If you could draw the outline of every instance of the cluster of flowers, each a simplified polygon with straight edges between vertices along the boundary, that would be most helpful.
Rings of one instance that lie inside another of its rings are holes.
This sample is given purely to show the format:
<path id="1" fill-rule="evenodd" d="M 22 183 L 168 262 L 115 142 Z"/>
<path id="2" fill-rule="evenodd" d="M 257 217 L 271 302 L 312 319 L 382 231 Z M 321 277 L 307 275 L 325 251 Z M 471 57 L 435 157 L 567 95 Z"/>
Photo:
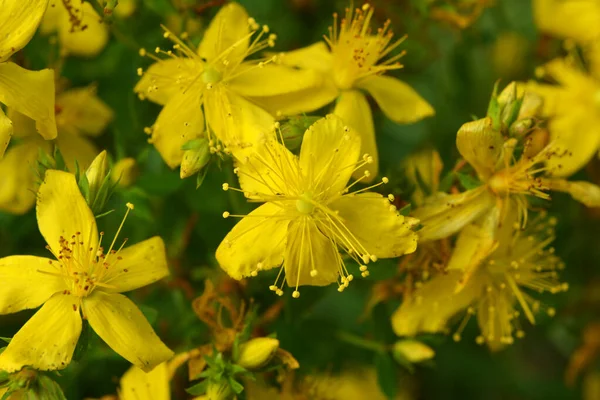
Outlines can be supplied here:
<path id="1" fill-rule="evenodd" d="M 552 191 L 565 192 L 588 207 L 600 207 L 600 188 L 588 182 L 566 180 L 589 161 L 600 145 L 597 127 L 599 52 L 590 31 L 553 23 L 558 7 L 570 8 L 569 2 L 539 1 L 535 2 L 540 27 L 579 41 L 589 58 L 589 75 L 568 60 L 556 60 L 541 68 L 540 73 L 558 83 L 514 82 L 501 91 L 493 91 L 486 117 L 463 124 L 455 140 L 462 159 L 444 180 L 439 155 L 433 150 L 425 150 L 404 161 L 404 171 L 413 188 L 409 200 L 377 192 L 389 179 L 380 177 L 375 131 L 368 94 L 388 118 L 397 123 L 411 123 L 435 114 L 433 108 L 408 85 L 384 73 L 401 68 L 397 49 L 404 39 L 395 39 L 388 21 L 374 31 L 370 26 L 374 10 L 368 4 L 336 15 L 325 41 L 286 53 L 269 52 L 277 38 L 266 25 L 260 26 L 239 4 L 229 3 L 219 10 L 196 48 L 184 33 L 178 36 L 164 26 L 163 36 L 172 43 L 168 48 L 140 49 L 140 55 L 155 61 L 147 68 L 138 68 L 137 96 L 163 106 L 153 126 L 144 129 L 169 168 L 180 168 L 182 178 L 205 175 L 210 161 L 231 156 L 239 183 L 223 183 L 222 190 L 240 191 L 248 201 L 262 204 L 246 216 L 223 212 L 223 218 L 241 218 L 215 252 L 220 267 L 237 281 L 275 268 L 280 269 L 269 289 L 281 297 L 287 282 L 293 298 L 300 298 L 300 286 L 336 286 L 342 293 L 358 274 L 366 278 L 378 259 L 405 256 L 401 263 L 403 301 L 391 320 L 398 336 L 412 336 L 421 332 L 449 332 L 453 317 L 465 313 L 452 338 L 459 341 L 470 316 L 476 316 L 482 334 L 475 341 L 496 350 L 523 336 L 520 314 L 533 324 L 542 309 L 549 315 L 556 313 L 535 298 L 535 293 L 567 291 L 557 274 L 564 266 L 551 247 L 556 221 L 541 210 Z M 74 1 L 7 0 L 0 7 L 0 101 L 8 111 L 0 115 L 0 209 L 21 215 L 35 205 L 39 227 L 52 257 L 12 256 L 0 259 L 0 315 L 42 306 L 0 353 L 0 370 L 13 373 L 27 367 L 42 371 L 63 369 L 70 363 L 85 321 L 109 346 L 135 366 L 122 380 L 123 399 L 147 389 L 168 399 L 168 381 L 175 368 L 194 354 L 175 355 L 157 336 L 138 307 L 121 293 L 148 285 L 169 275 L 164 243 L 158 236 L 129 247 L 117 244 L 118 231 L 108 247 L 95 222 L 107 189 L 119 183 L 133 166 L 130 159 L 120 160 L 111 177 L 105 174 L 106 153 L 99 153 L 83 136 L 101 134 L 114 114 L 95 94 L 93 87 L 63 90 L 53 70 L 28 71 L 8 59 L 27 44 L 41 23 L 42 32 L 56 31 L 64 53 L 94 55 L 104 46 L 109 36 L 90 3 Z M 235 348 L 237 364 L 249 370 L 271 359 L 279 344 L 265 337 L 261 343 L 246 341 L 246 351 L 231 340 L 223 348 Z M 49 153 L 53 143 L 60 151 L 70 173 L 47 167 L 39 183 L 33 170 L 22 166 L 37 163 L 39 149 Z M 331 105 L 331 113 L 323 117 L 297 117 Z M 210 386 L 207 396 L 218 399 L 219 387 Z M 254 364 L 257 352 L 267 354 Z M 8 147 L 13 135 L 20 140 Z M 302 145 L 291 143 L 299 135 Z M 128 203 L 126 216 L 135 207 Z"/>

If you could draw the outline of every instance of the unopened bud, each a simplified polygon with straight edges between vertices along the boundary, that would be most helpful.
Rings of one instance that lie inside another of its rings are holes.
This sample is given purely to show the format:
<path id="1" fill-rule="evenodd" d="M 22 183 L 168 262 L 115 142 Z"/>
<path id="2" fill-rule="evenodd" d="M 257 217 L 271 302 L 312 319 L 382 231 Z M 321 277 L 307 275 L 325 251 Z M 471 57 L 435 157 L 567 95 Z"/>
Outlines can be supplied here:
<path id="1" fill-rule="evenodd" d="M 114 166 L 111 172 L 111 179 L 113 183 L 118 183 L 119 187 L 126 188 L 134 184 L 139 174 L 139 169 L 136 162 L 137 161 L 133 158 L 130 157 L 119 160 Z"/>
<path id="2" fill-rule="evenodd" d="M 549 132 L 545 129 L 535 129 L 532 133 L 528 135 L 525 143 L 525 147 L 523 153 L 523 157 L 529 158 L 533 158 L 538 154 L 548 145 L 550 138 Z"/>
<path id="3" fill-rule="evenodd" d="M 253 369 L 257 369 L 267 364 L 273 357 L 279 347 L 279 341 L 273 338 L 264 337 L 252 339 L 240 346 L 238 359 L 236 363 L 244 368 L 252 370 Z"/>
<path id="4" fill-rule="evenodd" d="M 543 98 L 535 93 L 529 92 L 525 92 L 523 96 L 522 102 L 518 117 L 518 120 L 522 120 L 528 118 L 535 118 L 540 116 L 542 110 L 543 104 Z"/>
<path id="5" fill-rule="evenodd" d="M 424 361 L 431 359 L 436 355 L 433 349 L 423 343 L 416 340 L 400 340 L 395 343 L 393 349 L 393 353 L 395 357 L 402 360 L 406 360 L 412 363 L 416 363 Z"/>
<path id="6" fill-rule="evenodd" d="M 99 154 L 95 158 L 92 163 L 86 171 L 86 176 L 89 184 L 90 198 L 93 199 L 95 198 L 107 175 L 108 165 L 107 154 L 106 149 Z"/>
<path id="7" fill-rule="evenodd" d="M 281 125 L 281 134 L 285 143 L 286 147 L 291 150 L 295 150 L 301 145 L 304 133 L 311 125 L 319 119 L 319 117 L 305 116 L 300 117 L 295 117 L 291 118 L 286 122 Z"/>
<path id="8" fill-rule="evenodd" d="M 513 137 L 522 137 L 526 135 L 530 130 L 534 124 L 534 120 L 530 118 L 519 120 L 513 123 L 509 128 L 509 135 Z"/>
<path id="9" fill-rule="evenodd" d="M 183 157 L 180 169 L 180 177 L 183 179 L 191 176 L 195 174 L 205 167 L 210 160 L 210 148 L 208 140 L 202 138 L 200 139 L 196 139 L 188 143 L 184 148 L 185 151 Z"/>
<path id="10" fill-rule="evenodd" d="M 226 381 L 217 382 L 210 380 L 207 386 L 206 395 L 207 400 L 233 400 L 235 397 L 233 392 L 230 386 Z"/>

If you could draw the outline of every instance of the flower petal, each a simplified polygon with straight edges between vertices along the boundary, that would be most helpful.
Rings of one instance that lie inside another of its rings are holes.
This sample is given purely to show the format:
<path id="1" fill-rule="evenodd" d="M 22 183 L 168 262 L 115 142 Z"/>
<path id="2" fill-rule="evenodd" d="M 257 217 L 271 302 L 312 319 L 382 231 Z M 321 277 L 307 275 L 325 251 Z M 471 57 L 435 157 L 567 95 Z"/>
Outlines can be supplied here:
<path id="1" fill-rule="evenodd" d="M 371 110 L 367 100 L 361 92 L 353 90 L 343 91 L 339 97 L 334 110 L 334 114 L 340 117 L 343 121 L 357 132 L 361 141 L 361 147 L 360 154 L 367 154 L 373 158 L 373 162 L 357 170 L 353 175 L 357 179 L 363 177 L 367 170 L 371 176 L 363 181 L 367 183 L 372 181 L 378 175 L 378 152 Z"/>
<path id="2" fill-rule="evenodd" d="M 118 255 L 121 259 L 114 264 L 111 268 L 117 268 L 110 271 L 103 282 L 115 287 L 114 292 L 126 292 L 149 285 L 169 275 L 168 267 L 164 242 L 160 237 L 157 236 L 121 250 Z"/>
<path id="3" fill-rule="evenodd" d="M 49 143 L 36 136 L 35 140 L 29 139 L 11 147 L 7 152 L 5 156 L 0 162 L 0 174 L 3 178 L 0 181 L 0 210 L 6 211 L 15 214 L 23 214 L 32 208 L 35 203 L 35 193 L 37 189 L 35 182 L 36 177 L 34 173 L 40 149 L 44 151 L 50 151 Z"/>
<path id="4" fill-rule="evenodd" d="M 47 300 L 54 294 L 67 288 L 63 278 L 52 274 L 56 274 L 60 272 L 52 267 L 50 259 L 32 256 L 11 256 L 0 259 L 0 279 L 3 283 L 0 287 L 0 314 L 8 314 L 24 310 L 38 307 Z"/>
<path id="5" fill-rule="evenodd" d="M 112 110 L 96 95 L 96 90 L 94 86 L 71 89 L 57 96 L 56 101 L 56 106 L 60 111 L 56 118 L 58 126 L 66 126 L 77 130 L 81 133 L 92 136 L 97 136 L 103 132 L 108 124 L 112 121 L 114 114 Z"/>
<path id="6" fill-rule="evenodd" d="M 12 121 L 5 115 L 3 110 L 0 108 L 0 159 L 2 159 L 14 132 L 13 125 Z"/>
<path id="7" fill-rule="evenodd" d="M 371 76 L 358 82 L 356 86 L 369 92 L 373 97 L 387 117 L 393 121 L 399 123 L 413 123 L 435 114 L 435 112 L 431 105 L 407 84 L 395 78 L 386 76 Z"/>
<path id="8" fill-rule="evenodd" d="M 123 295 L 116 293 L 111 294 L 100 291 L 96 291 L 89 296 L 83 299 L 83 311 L 94 331 L 116 352 L 136 366 L 144 371 L 149 372 L 161 363 L 166 361 L 172 357 L 174 353 L 160 340 L 142 313 L 133 302 Z"/>
<path id="9" fill-rule="evenodd" d="M 261 97 L 283 95 L 291 95 L 296 92 L 320 85 L 322 81 L 322 77 L 313 71 L 299 70 L 280 65 L 269 64 L 259 67 L 254 63 L 244 63 L 238 67 L 239 73 L 236 69 L 236 77 L 226 83 L 233 92 L 245 97 Z"/>
<path id="10" fill-rule="evenodd" d="M 55 116 L 55 96 L 54 75 L 53 70 L 47 69 L 39 71 L 28 71 L 11 62 L 0 63 L 0 102 L 13 109 L 35 120 L 38 132 L 47 140 L 54 139 L 57 135 Z"/>
<path id="11" fill-rule="evenodd" d="M 17 1 L 3 1 L 0 10 L 0 41 L 0 62 L 7 60 L 12 54 L 21 49 L 28 43 L 38 27 L 48 5 L 48 0 L 21 0 Z"/>
<path id="12" fill-rule="evenodd" d="M 333 83 L 331 79 L 323 79 L 319 85 L 295 92 L 273 96 L 261 97 L 252 97 L 251 100 L 262 108 L 277 116 L 289 116 L 311 112 L 329 104 L 338 97 L 339 91 Z"/>
<path id="13" fill-rule="evenodd" d="M 334 194 L 341 194 L 345 187 L 359 158 L 361 145 L 359 136 L 356 132 L 337 116 L 330 114 L 316 122 L 306 130 L 303 140 L 300 153 L 300 167 L 304 175 L 308 177 L 309 181 L 319 181 L 319 187 L 314 191 L 324 190 Z"/>
<path id="14" fill-rule="evenodd" d="M 324 74 L 330 73 L 333 65 L 333 57 L 329 49 L 325 43 L 320 41 L 306 47 L 280 54 L 280 58 L 281 64 L 296 67 L 303 69 L 308 69 L 318 71 Z"/>
<path id="15" fill-rule="evenodd" d="M 170 58 L 153 63 L 145 72 L 133 90 L 144 98 L 161 105 L 166 105 L 168 101 L 177 94 L 185 91 L 203 69 L 202 64 L 191 59 L 185 58 Z"/>
<path id="16" fill-rule="evenodd" d="M 293 287 L 305 285 L 320 286 L 325 286 L 337 281 L 343 261 L 334 242 L 320 231 L 312 218 L 307 217 L 290 221 L 288 229 L 288 241 L 285 249 L 284 262 L 286 279 L 288 286 Z M 316 276 L 311 276 L 312 269 L 318 271 Z"/>
<path id="17" fill-rule="evenodd" d="M 96 12 L 91 4 L 86 1 L 80 1 L 76 7 L 75 15 L 81 22 L 81 27 L 73 29 L 72 15 L 64 7 L 62 0 L 54 0 L 55 5 L 62 8 L 59 15 L 58 26 L 58 32 L 60 44 L 63 50 L 68 54 L 85 57 L 93 57 L 99 54 L 103 50 L 107 43 L 109 38 L 109 32 L 107 26 Z M 85 25 L 85 29 L 81 28 Z"/>
<path id="18" fill-rule="evenodd" d="M 198 49 L 198 54 L 209 61 L 214 60 L 226 50 L 235 44 L 235 48 L 229 52 L 227 58 L 231 65 L 241 62 L 248 49 L 250 41 L 249 33 L 250 31 L 248 21 L 249 17 L 245 9 L 237 3 L 233 2 L 222 7 L 213 19 L 205 32 Z"/>
<path id="19" fill-rule="evenodd" d="M 58 293 L 47 300 L 40 310 L 36 312 L 12 339 L 7 348 L 0 355 L 0 369 L 9 372 L 16 372 L 26 365 L 41 371 L 64 369 L 70 362 L 82 329 L 82 320 L 79 310 L 80 299 L 75 296 Z"/>
<path id="20" fill-rule="evenodd" d="M 95 219 L 80 191 L 73 174 L 56 170 L 48 170 L 38 192 L 37 203 L 37 218 L 39 228 L 47 243 L 56 255 L 62 250 L 59 244 L 61 237 L 68 238 L 80 231 L 86 244 L 96 245 L 98 241 L 98 233 Z"/>
<path id="21" fill-rule="evenodd" d="M 67 166 L 70 171 L 75 171 L 75 163 L 77 163 L 80 169 L 87 169 L 91 164 L 95 157 L 99 152 L 95 145 L 87 138 L 65 130 L 60 132 L 60 133 L 56 140 L 57 147 L 59 148 Z"/>
<path id="22" fill-rule="evenodd" d="M 584 181 L 569 181 L 562 179 L 544 179 L 541 183 L 553 190 L 568 193 L 573 197 L 573 199 L 583 204 L 587 207 L 593 208 L 600 207 L 600 186 Z"/>
<path id="23" fill-rule="evenodd" d="M 231 152 L 239 160 L 243 160 L 254 151 L 257 144 L 272 132 L 275 120 L 269 113 L 221 85 L 217 85 L 213 89 L 205 91 L 204 106 L 208 124 L 218 138 Z"/>
<path id="24" fill-rule="evenodd" d="M 591 41 L 597 39 L 600 34 L 600 8 L 597 2 L 593 0 L 575 1 L 551 0 L 533 0 L 534 17 L 536 24 L 540 30 L 564 38 L 570 38 L 580 41 Z"/>
<path id="25" fill-rule="evenodd" d="M 377 193 L 368 192 L 355 195 L 349 195 L 343 196 L 330 205 L 331 209 L 338 212 L 344 224 L 361 245 L 365 247 L 369 254 L 375 255 L 379 258 L 391 258 L 414 252 L 417 247 L 417 241 L 418 235 L 410 229 L 419 222 L 413 218 L 404 217 L 394 209 L 390 209 L 390 203 L 388 199 Z"/>
<path id="26" fill-rule="evenodd" d="M 480 187 L 462 193 L 449 195 L 443 193 L 439 193 L 427 200 L 423 206 L 418 208 L 413 212 L 413 216 L 418 219 L 423 226 L 418 232 L 420 240 L 435 240 L 447 237 L 459 231 L 465 226 L 475 220 L 493 207 L 495 203 L 495 197 L 488 191 L 486 187 Z"/>
<path id="27" fill-rule="evenodd" d="M 411 199 L 413 207 L 422 205 L 428 194 L 434 193 L 438 191 L 440 176 L 443 169 L 443 163 L 439 154 L 435 149 L 426 148 L 411 155 L 402 162 L 403 171 L 409 182 L 415 189 L 411 196 Z"/>
<path id="28" fill-rule="evenodd" d="M 163 400 L 170 400 L 169 377 L 167 363 L 162 363 L 148 373 L 134 366 L 129 369 L 123 376 L 120 381 L 119 399 L 123 400 L 138 400 L 142 399 Z"/>
<path id="29" fill-rule="evenodd" d="M 281 215 L 281 208 L 273 203 L 266 203 L 257 208 L 236 224 L 223 240 L 216 251 L 216 257 L 222 269 L 235 279 L 239 280 L 245 277 L 251 276 L 253 271 L 256 271 L 259 264 L 264 271 L 280 265 L 283 261 L 283 255 L 286 243 L 287 229 L 289 221 Z"/>
<path id="30" fill-rule="evenodd" d="M 205 125 L 204 116 L 201 109 L 201 92 L 199 86 L 195 85 L 186 92 L 181 92 L 174 95 L 160 113 L 153 127 L 151 142 L 159 152 L 167 165 L 173 169 L 180 165 L 183 158 L 183 153 L 182 146 L 189 141 L 200 137 L 205 130 Z"/>
<path id="31" fill-rule="evenodd" d="M 495 171 L 496 164 L 499 159 L 503 149 L 504 139 L 500 132 L 492 128 L 492 119 L 488 117 L 463 124 L 457 133 L 456 144 L 461 155 L 475 170 L 482 181 L 486 181 Z"/>
<path id="32" fill-rule="evenodd" d="M 392 326 L 396 334 L 400 336 L 412 336 L 424 332 L 433 333 L 446 331 L 448 320 L 461 311 L 465 309 L 475 301 L 483 289 L 483 283 L 477 280 L 468 285 L 463 291 L 455 294 L 455 288 L 462 275 L 460 271 L 451 271 L 446 274 L 439 274 L 426 283 L 411 296 L 405 300 L 392 316 Z"/>

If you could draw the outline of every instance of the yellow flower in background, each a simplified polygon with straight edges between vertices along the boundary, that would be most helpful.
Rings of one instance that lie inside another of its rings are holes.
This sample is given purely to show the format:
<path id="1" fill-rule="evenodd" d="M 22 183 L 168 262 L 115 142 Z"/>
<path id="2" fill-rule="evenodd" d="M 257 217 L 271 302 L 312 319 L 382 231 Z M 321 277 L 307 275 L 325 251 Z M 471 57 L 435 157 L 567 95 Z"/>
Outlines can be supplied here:
<path id="1" fill-rule="evenodd" d="M 327 44 L 319 42 L 305 48 L 281 54 L 281 60 L 283 64 L 318 72 L 323 76 L 323 83 L 292 95 L 267 97 L 254 100 L 273 113 L 280 115 L 293 115 L 313 111 L 336 101 L 333 113 L 341 117 L 345 122 L 359 133 L 362 143 L 361 153 L 367 153 L 373 157 L 374 162 L 364 168 L 370 171 L 372 179 L 378 174 L 378 157 L 372 113 L 364 91 L 371 95 L 388 118 L 397 123 L 412 123 L 434 114 L 434 110 L 429 103 L 407 84 L 393 77 L 382 75 L 387 71 L 403 68 L 398 60 L 404 53 L 387 58 L 390 53 L 400 45 L 403 39 L 392 42 L 393 34 L 389 28 L 389 20 L 373 34 L 369 26 L 375 10 L 366 3 L 362 8 L 354 10 L 348 8 L 338 27 L 338 16 L 334 13 L 334 22 L 329 35 L 325 40 Z M 363 171 L 359 169 L 354 176 L 360 177 Z"/>
<path id="2" fill-rule="evenodd" d="M 40 27 L 40 33 L 47 35 L 57 32 L 60 49 L 62 54 L 86 57 L 93 57 L 99 54 L 104 48 L 108 42 L 109 36 L 108 28 L 100 16 L 89 2 L 82 0 L 50 0 L 47 11 Z"/>
<path id="3" fill-rule="evenodd" d="M 543 308 L 541 303 L 531 295 L 543 292 L 557 293 L 568 289 L 567 284 L 558 282 L 558 272 L 564 265 L 554 254 L 554 249 L 548 247 L 553 240 L 556 221 L 541 214 L 522 231 L 518 223 L 504 225 L 495 242 L 490 246 L 490 238 L 483 226 L 472 225 L 463 231 L 459 237 L 446 273 L 437 275 L 425 283 L 406 299 L 392 317 L 393 328 L 398 336 L 410 336 L 424 332 L 447 332 L 450 319 L 466 310 L 466 314 L 453 337 L 457 341 L 461 339 L 461 334 L 471 316 L 476 315 L 481 333 L 475 340 L 480 344 L 487 343 L 493 350 L 514 342 L 514 337 L 525 336 L 518 319 L 521 312 L 531 324 L 535 324 L 535 315 Z M 552 317 L 555 310 L 549 307 L 546 312 Z"/>
<path id="4" fill-rule="evenodd" d="M 533 5 L 534 17 L 536 24 L 541 31 L 563 38 L 568 38 L 573 39 L 581 43 L 590 42 L 600 38 L 600 3 L 596 0 L 533 0 Z"/>
<path id="5" fill-rule="evenodd" d="M 157 47 L 155 53 L 168 57 L 162 60 L 142 48 L 141 53 L 157 61 L 145 71 L 137 70 L 143 77 L 133 90 L 141 96 L 164 106 L 153 127 L 146 132 L 151 133 L 150 141 L 160 153 L 165 162 L 172 168 L 180 166 L 183 156 L 182 145 L 205 134 L 211 142 L 212 150 L 230 152 L 238 159 L 242 159 L 253 151 L 252 147 L 265 133 L 270 131 L 274 122 L 273 116 L 246 98 L 253 96 L 271 96 L 292 93 L 315 84 L 317 78 L 315 74 L 275 64 L 276 57 L 243 61 L 248 57 L 274 45 L 275 36 L 266 25 L 261 27 L 246 12 L 238 3 L 229 3 L 219 11 L 207 29 L 197 50 L 186 39 L 186 34 L 180 39 L 166 29 L 164 36 L 175 43 L 172 50 L 164 51 Z"/>
<path id="6" fill-rule="evenodd" d="M 69 170 L 74 171 L 76 161 L 81 169 L 86 169 L 99 152 L 96 146 L 87 138 L 99 136 L 113 118 L 113 111 L 96 96 L 95 87 L 71 89 L 57 95 L 56 100 L 56 128 L 59 132 L 55 142 L 61 153 Z M 41 138 L 35 131 L 34 121 L 10 108 L 9 114 L 13 122 L 14 137 L 18 140 L 8 150 L 4 159 L 0 159 L 0 175 L 4 177 L 0 182 L 0 210 L 16 214 L 23 214 L 33 207 L 35 200 L 36 165 L 40 150 L 47 153 L 52 153 L 52 143 Z"/>
<path id="7" fill-rule="evenodd" d="M 135 366 L 131 367 L 123 376 L 120 381 L 119 399 L 124 400 L 171 400 L 169 383 L 170 377 L 168 362 L 164 362 L 155 367 L 151 372 L 147 373 Z"/>
<path id="8" fill-rule="evenodd" d="M 52 70 L 46 69 L 39 71 L 29 71 L 8 60 L 15 52 L 23 48 L 29 41 L 35 32 L 46 9 L 49 0 L 4 0 L 0 5 L 0 103 L 32 118 L 36 123 L 36 130 L 46 139 L 54 139 L 57 134 L 54 115 L 54 74 Z M 0 159 L 2 158 L 13 134 L 13 124 L 0 107 Z"/>
<path id="9" fill-rule="evenodd" d="M 347 287 L 353 276 L 348 270 L 339 248 L 359 264 L 363 277 L 368 275 L 367 264 L 380 258 L 396 257 L 415 251 L 418 237 L 411 229 L 419 221 L 399 214 L 388 198 L 368 190 L 388 181 L 384 177 L 382 182 L 366 188 L 349 192 L 362 178 L 348 185 L 348 180 L 355 171 L 372 162 L 372 158 L 367 155 L 360 159 L 360 139 L 353 129 L 346 126 L 340 118 L 330 114 L 314 123 L 305 133 L 299 157 L 293 155 L 273 137 L 266 137 L 263 145 L 235 170 L 240 180 L 241 190 L 249 200 L 264 203 L 237 224 L 218 247 L 216 257 L 222 268 L 235 279 L 256 275 L 260 271 L 281 266 L 278 277 L 270 289 L 281 295 L 284 282 L 295 288 L 292 296 L 299 297 L 298 287 L 302 285 L 322 286 L 337 282 L 339 292 Z M 227 183 L 223 185 L 225 190 L 231 189 Z M 230 217 L 226 211 L 223 217 Z"/>
<path id="10" fill-rule="evenodd" d="M 118 231 L 108 248 L 103 247 L 103 232 L 98 233 L 95 219 L 79 190 L 74 175 L 62 171 L 48 170 L 38 193 L 37 204 L 37 216 L 39 228 L 47 243 L 47 248 L 56 259 L 32 256 L 11 256 L 0 259 L 0 314 L 9 314 L 42 306 L 26 324 L 18 331 L 0 357 L 0 370 L 15 372 L 27 365 L 39 370 L 64 369 L 70 362 L 82 329 L 82 317 L 88 321 L 92 329 L 115 351 L 139 368 L 147 372 L 174 355 L 159 339 L 142 313 L 131 300 L 121 294 L 153 283 L 168 275 L 164 243 L 158 236 L 127 248 L 122 245 L 115 247 Z M 128 204 L 127 216 L 133 205 Z"/>
<path id="11" fill-rule="evenodd" d="M 553 80 L 556 84 L 537 83 L 532 81 L 525 84 L 525 90 L 538 94 L 544 99 L 543 115 L 550 120 L 548 126 L 555 146 L 564 151 L 568 151 L 568 155 L 559 159 L 548 160 L 548 163 L 554 167 L 554 174 L 560 176 L 568 176 L 585 166 L 594 156 L 598 156 L 600 148 L 600 75 L 591 75 L 564 59 L 557 59 L 542 67 L 544 77 Z"/>

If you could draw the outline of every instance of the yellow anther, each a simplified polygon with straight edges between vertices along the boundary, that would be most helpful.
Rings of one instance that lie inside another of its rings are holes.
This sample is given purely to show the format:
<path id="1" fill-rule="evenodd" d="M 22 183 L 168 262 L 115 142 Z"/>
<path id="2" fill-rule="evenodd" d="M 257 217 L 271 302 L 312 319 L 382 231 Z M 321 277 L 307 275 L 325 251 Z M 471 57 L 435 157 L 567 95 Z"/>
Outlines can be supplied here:
<path id="1" fill-rule="evenodd" d="M 222 215 L 224 219 L 228 218 L 230 215 L 230 213 L 226 211 L 225 212 L 224 211 Z"/>
<path id="2" fill-rule="evenodd" d="M 296 290 L 292 293 L 292 297 L 295 298 L 299 298 L 300 296 L 300 292 L 297 290 Z"/>
<path id="3" fill-rule="evenodd" d="M 228 183 L 224 183 L 222 184 L 222 188 L 224 191 L 228 191 L 229 189 L 229 185 Z"/>

